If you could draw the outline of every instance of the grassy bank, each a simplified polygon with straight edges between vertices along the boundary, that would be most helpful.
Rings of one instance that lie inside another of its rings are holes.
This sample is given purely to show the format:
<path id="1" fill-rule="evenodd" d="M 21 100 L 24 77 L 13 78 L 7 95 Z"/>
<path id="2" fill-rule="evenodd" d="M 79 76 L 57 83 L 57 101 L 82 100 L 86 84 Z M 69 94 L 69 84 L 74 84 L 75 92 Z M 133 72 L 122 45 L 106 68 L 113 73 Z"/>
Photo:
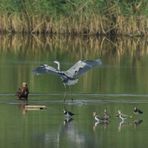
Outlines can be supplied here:
<path id="1" fill-rule="evenodd" d="M 32 0 L 13 0 L 15 1 L 7 0 L 1 0 L 0 9 L 0 33 L 20 33 L 43 34 L 70 34 L 74 35 L 78 34 L 97 35 L 116 35 L 139 36 L 148 36 L 148 12 L 147 8 L 148 4 L 147 0 L 138 0 L 133 2 L 128 0 L 124 1 L 110 0 L 111 1 L 103 0 L 74 0 L 76 1 L 70 0 L 42 0 L 38 1 Z"/>

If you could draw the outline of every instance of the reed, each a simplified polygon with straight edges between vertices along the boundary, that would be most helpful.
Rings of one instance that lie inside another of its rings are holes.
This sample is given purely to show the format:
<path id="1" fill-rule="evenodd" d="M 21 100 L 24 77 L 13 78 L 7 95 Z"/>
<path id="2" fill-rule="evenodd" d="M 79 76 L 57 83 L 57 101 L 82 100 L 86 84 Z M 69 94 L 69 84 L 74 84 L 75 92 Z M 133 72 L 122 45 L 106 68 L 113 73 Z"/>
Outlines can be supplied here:
<path id="1" fill-rule="evenodd" d="M 29 30 L 27 24 L 27 22 L 25 18 L 17 15 L 12 15 L 8 17 L 4 17 L 6 16 L 4 15 L 0 17 L 1 21 L 0 26 L 0 32 L 3 33 L 18 33 L 43 34 L 61 34 L 82 35 L 99 35 L 101 34 L 106 35 L 112 32 L 110 31 L 112 30 L 116 30 L 116 35 L 140 36 L 147 36 L 148 34 L 147 28 L 148 24 L 148 20 L 146 16 L 132 16 L 128 17 L 124 16 L 117 16 L 116 22 L 113 26 L 107 25 L 112 23 L 111 22 L 107 17 L 103 16 L 97 16 L 93 14 L 90 17 L 90 19 L 82 18 L 77 19 L 73 18 L 68 18 L 62 17 L 58 20 L 54 20 L 54 18 L 44 17 L 38 15 L 30 17 L 31 21 L 31 25 Z"/>
<path id="2" fill-rule="evenodd" d="M 84 0 L 72 2 L 73 1 L 55 1 L 51 0 L 50 3 L 48 0 L 36 1 L 31 0 L 13 1 L 7 1 L 2 0 L 1 4 L 0 13 L 0 32 L 3 33 L 41 34 L 60 34 L 83 35 L 116 35 L 139 36 L 147 36 L 148 34 L 147 28 L 148 24 L 148 19 L 147 15 L 148 13 L 146 7 L 148 5 L 146 0 L 138 0 L 134 3 L 129 1 L 123 2 L 117 2 L 116 0 L 108 1 L 102 0 L 104 1 L 94 1 Z"/>

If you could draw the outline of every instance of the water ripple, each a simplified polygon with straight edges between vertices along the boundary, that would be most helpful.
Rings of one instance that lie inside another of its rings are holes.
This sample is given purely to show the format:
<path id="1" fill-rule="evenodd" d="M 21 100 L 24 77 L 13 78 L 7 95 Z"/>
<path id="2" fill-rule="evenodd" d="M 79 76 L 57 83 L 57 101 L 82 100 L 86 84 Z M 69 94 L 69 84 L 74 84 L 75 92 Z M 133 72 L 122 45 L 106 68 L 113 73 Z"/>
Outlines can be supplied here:
<path id="1" fill-rule="evenodd" d="M 76 96 L 92 96 L 105 97 L 103 96 L 108 97 L 148 97 L 148 94 L 135 94 L 121 93 L 122 94 L 118 93 L 120 94 L 104 93 L 106 94 L 100 93 L 102 94 L 94 93 L 70 93 L 72 94 L 68 93 L 67 94 L 67 95 Z M 30 96 L 61 96 L 65 93 L 63 92 L 59 93 L 31 93 Z M 0 96 L 15 96 L 15 94 L 13 93 L 0 93 Z"/>
<path id="2" fill-rule="evenodd" d="M 73 93 L 71 94 L 67 94 L 66 97 L 66 101 L 65 103 L 71 105 L 81 105 L 94 104 L 99 103 L 97 104 L 110 103 L 125 103 L 129 104 L 140 103 L 148 103 L 148 94 L 93 94 L 89 93 L 85 94 L 81 93 Z M 63 99 L 64 99 L 64 93 L 49 93 L 45 94 L 37 93 L 33 93 L 31 94 L 30 95 L 29 102 L 38 104 L 39 103 L 44 103 L 48 104 L 53 103 L 64 103 Z M 15 94 L 9 93 L 1 93 L 0 96 L 0 104 L 5 103 L 11 104 L 15 104 L 20 103 L 19 101 L 15 99 Z M 73 100 L 72 102 L 71 98 L 72 96 Z"/>

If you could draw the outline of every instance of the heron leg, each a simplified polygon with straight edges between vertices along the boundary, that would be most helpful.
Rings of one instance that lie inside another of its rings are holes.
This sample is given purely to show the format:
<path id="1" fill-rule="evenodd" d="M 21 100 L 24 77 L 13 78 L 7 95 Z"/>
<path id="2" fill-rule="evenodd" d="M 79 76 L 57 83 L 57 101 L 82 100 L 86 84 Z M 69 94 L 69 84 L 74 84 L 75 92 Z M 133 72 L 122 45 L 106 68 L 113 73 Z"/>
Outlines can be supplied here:
<path id="1" fill-rule="evenodd" d="M 64 84 L 65 91 L 64 92 L 64 103 L 65 103 L 67 91 L 66 90 L 66 85 Z"/>
<path id="2" fill-rule="evenodd" d="M 69 86 L 70 97 L 73 102 L 72 94 L 71 87 Z"/>

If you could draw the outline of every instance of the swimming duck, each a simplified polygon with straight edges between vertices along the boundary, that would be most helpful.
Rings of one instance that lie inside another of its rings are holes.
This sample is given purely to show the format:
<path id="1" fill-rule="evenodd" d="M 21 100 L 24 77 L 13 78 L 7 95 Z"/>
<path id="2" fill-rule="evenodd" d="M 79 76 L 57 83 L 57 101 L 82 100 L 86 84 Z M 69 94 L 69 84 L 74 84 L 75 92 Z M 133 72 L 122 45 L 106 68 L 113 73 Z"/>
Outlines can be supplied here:
<path id="1" fill-rule="evenodd" d="M 125 114 L 123 114 L 119 109 L 118 111 L 118 115 L 117 116 L 123 121 L 125 121 L 129 116 Z"/>
<path id="2" fill-rule="evenodd" d="M 134 114 L 143 114 L 143 111 L 142 111 L 136 107 L 134 107 Z"/>
<path id="3" fill-rule="evenodd" d="M 99 117 L 96 112 L 93 112 L 93 115 L 96 122 L 101 123 L 108 123 L 108 120 L 103 117 Z"/>
<path id="4" fill-rule="evenodd" d="M 107 114 L 107 109 L 104 109 L 104 113 L 103 117 L 105 120 L 109 120 L 110 117 L 108 113 Z"/>
<path id="5" fill-rule="evenodd" d="M 23 82 L 22 85 L 18 90 L 16 94 L 16 96 L 17 96 L 19 100 L 28 100 L 29 91 L 28 86 L 26 82 Z"/>
<path id="6" fill-rule="evenodd" d="M 75 114 L 71 112 L 66 110 L 65 108 L 64 110 L 64 116 L 67 118 L 71 118 L 74 114 L 75 116 Z"/>

